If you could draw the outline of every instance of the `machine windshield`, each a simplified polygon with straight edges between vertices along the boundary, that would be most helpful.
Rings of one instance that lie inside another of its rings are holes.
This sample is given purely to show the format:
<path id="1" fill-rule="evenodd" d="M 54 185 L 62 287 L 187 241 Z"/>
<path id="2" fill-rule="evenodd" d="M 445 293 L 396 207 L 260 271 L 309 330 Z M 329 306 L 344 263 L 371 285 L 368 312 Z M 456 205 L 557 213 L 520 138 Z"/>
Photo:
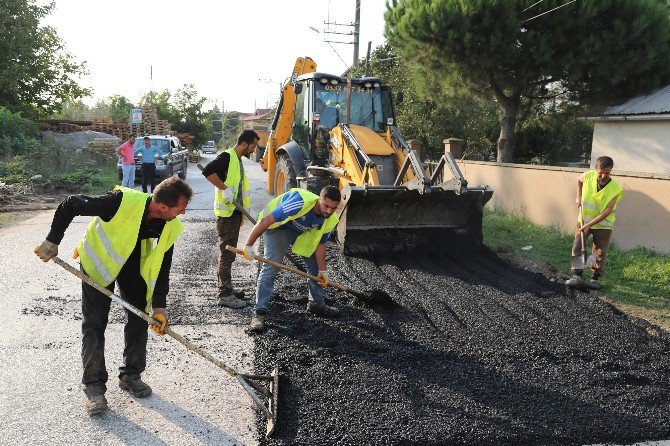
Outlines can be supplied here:
<path id="1" fill-rule="evenodd" d="M 376 131 L 382 131 L 386 130 L 387 118 L 392 117 L 390 100 L 386 98 L 388 90 L 384 90 L 380 87 L 367 88 L 361 84 L 352 84 L 351 103 L 351 116 L 350 123 L 367 127 Z M 315 83 L 315 112 L 320 114 L 320 125 L 331 129 L 340 123 L 346 122 L 347 104 L 346 84 L 339 84 L 335 85 Z"/>

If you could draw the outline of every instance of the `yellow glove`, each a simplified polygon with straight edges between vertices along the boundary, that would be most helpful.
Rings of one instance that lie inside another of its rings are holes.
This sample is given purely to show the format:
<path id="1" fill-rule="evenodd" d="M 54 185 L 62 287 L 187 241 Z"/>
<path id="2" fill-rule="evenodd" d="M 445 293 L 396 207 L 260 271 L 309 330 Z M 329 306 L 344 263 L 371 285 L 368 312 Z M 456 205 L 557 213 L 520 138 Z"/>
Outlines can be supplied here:
<path id="1" fill-rule="evenodd" d="M 319 271 L 318 276 L 317 276 L 320 280 L 317 282 L 320 286 L 325 287 L 328 285 L 328 276 L 327 271 Z"/>
<path id="2" fill-rule="evenodd" d="M 48 262 L 52 258 L 58 254 L 58 245 L 47 240 L 45 240 L 34 249 L 34 253 L 44 262 Z"/>
<path id="3" fill-rule="evenodd" d="M 243 257 L 248 260 L 253 261 L 256 255 L 255 250 L 254 252 L 253 246 L 245 246 L 242 253 Z"/>
<path id="4" fill-rule="evenodd" d="M 151 329 L 157 334 L 160 335 L 164 335 L 165 333 L 166 328 L 167 324 L 167 315 L 164 313 L 154 313 L 152 316 L 154 320 L 158 321 L 161 325 L 160 326 L 154 325 L 150 325 Z"/>

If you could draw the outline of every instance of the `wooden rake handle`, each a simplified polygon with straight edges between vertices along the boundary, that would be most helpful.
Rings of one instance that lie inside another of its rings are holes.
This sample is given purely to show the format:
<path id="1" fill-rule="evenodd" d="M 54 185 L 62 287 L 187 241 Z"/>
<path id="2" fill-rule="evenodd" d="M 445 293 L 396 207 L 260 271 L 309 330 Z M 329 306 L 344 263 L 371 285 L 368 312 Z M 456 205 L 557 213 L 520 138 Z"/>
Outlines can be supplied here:
<path id="1" fill-rule="evenodd" d="M 316 281 L 317 283 L 322 280 L 318 277 L 310 274 L 306 272 L 300 270 L 257 255 L 253 259 L 273 266 Z M 330 286 L 351 294 L 356 294 L 354 291 L 347 287 L 339 284 L 328 281 L 327 286 Z M 239 255 L 243 255 L 243 251 L 235 247 L 226 244 L 226 249 L 230 251 Z"/>

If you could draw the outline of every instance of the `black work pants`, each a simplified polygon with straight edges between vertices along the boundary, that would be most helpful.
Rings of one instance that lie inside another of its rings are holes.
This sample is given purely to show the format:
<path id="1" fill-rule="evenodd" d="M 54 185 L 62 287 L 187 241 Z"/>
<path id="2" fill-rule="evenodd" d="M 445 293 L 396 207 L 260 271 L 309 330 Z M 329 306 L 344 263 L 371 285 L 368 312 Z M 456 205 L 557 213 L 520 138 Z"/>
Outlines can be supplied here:
<path id="1" fill-rule="evenodd" d="M 82 351 L 83 373 L 82 383 L 85 387 L 85 393 L 89 396 L 100 395 L 106 393 L 106 384 L 108 377 L 104 356 L 105 340 L 105 331 L 108 321 L 111 299 L 83 281 L 82 288 Z M 141 318 L 126 310 L 127 320 L 124 330 L 125 344 L 123 355 L 123 365 L 119 369 L 119 376 L 139 377 L 146 367 L 146 348 L 148 336 L 148 323 Z M 145 295 L 139 292 L 128 295 L 121 290 L 121 298 L 143 311 L 147 303 Z M 113 283 L 106 288 L 113 292 L 115 283 Z"/>
<path id="2" fill-rule="evenodd" d="M 216 224 L 218 239 L 219 250 L 218 263 L 218 288 L 220 297 L 231 293 L 233 290 L 231 274 L 232 265 L 235 259 L 236 254 L 227 250 L 225 245 L 237 246 L 242 218 L 241 212 L 235 210 L 230 217 L 217 217 Z"/>
<path id="3" fill-rule="evenodd" d="M 156 184 L 155 175 L 156 171 L 156 167 L 155 163 L 143 163 L 141 168 L 142 170 L 142 188 L 143 192 L 147 193 L 147 186 L 149 183 L 151 188 L 149 192 L 152 193 L 155 188 Z"/>

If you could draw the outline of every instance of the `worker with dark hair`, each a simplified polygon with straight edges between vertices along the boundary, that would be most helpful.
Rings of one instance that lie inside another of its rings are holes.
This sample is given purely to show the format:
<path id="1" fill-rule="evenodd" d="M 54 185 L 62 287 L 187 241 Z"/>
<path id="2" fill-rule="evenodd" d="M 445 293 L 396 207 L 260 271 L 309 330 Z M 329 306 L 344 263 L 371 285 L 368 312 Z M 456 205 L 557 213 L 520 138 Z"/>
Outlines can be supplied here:
<path id="1" fill-rule="evenodd" d="M 141 155 L 142 159 L 141 171 L 142 173 L 142 189 L 146 194 L 149 184 L 150 188 L 148 192 L 152 193 L 156 186 L 155 173 L 156 175 L 156 168 L 155 159 L 163 159 L 163 152 L 155 145 L 151 145 L 151 140 L 147 135 L 143 139 L 143 145 L 134 151 L 134 156 Z"/>
<path id="2" fill-rule="evenodd" d="M 604 275 L 604 265 L 616 218 L 616 206 L 623 196 L 623 189 L 610 175 L 614 165 L 613 159 L 605 155 L 597 159 L 595 163 L 595 169 L 587 171 L 578 177 L 576 204 L 581 210 L 583 222 L 578 222 L 572 250 L 573 257 L 581 255 L 582 246 L 582 232 L 584 237 L 584 244 L 591 234 L 593 241 L 592 250 L 597 262 L 590 266 L 591 274 L 588 286 L 593 289 L 600 289 L 599 279 Z M 583 270 L 572 268 L 573 276 L 566 281 L 566 285 L 572 287 L 584 287 Z"/>
<path id="3" fill-rule="evenodd" d="M 45 263 L 58 254 L 58 246 L 74 216 L 93 216 L 84 237 L 75 250 L 75 258 L 80 257 L 82 272 L 99 284 L 114 292 L 115 281 L 119 287 L 121 297 L 132 305 L 143 309 L 161 323 L 160 327 L 152 325 L 152 330 L 162 335 L 167 325 L 166 303 L 174 243 L 184 228 L 177 215 L 183 214 L 194 192 L 186 182 L 176 177 L 171 177 L 159 184 L 151 195 L 120 186 L 102 196 L 73 195 L 65 199 L 56 210 L 50 231 L 46 238 L 34 251 Z M 105 396 L 108 375 L 104 359 L 105 335 L 111 300 L 101 292 L 84 282 L 82 286 L 82 340 L 83 382 L 88 414 L 95 415 L 105 412 L 108 408 Z M 139 378 L 146 366 L 147 324 L 145 320 L 126 310 L 127 320 L 124 331 L 125 345 L 123 355 L 123 365 L 119 370 L 119 387 L 138 398 L 148 397 L 153 389 Z"/>
<path id="4" fill-rule="evenodd" d="M 246 307 L 246 302 L 241 300 L 245 292 L 234 290 L 232 283 L 231 270 L 235 258 L 235 254 L 225 249 L 226 245 L 237 246 L 240 228 L 243 222 L 243 217 L 241 211 L 237 210 L 234 203 L 250 212 L 250 189 L 241 158 L 244 156 L 248 158 L 256 150 L 260 137 L 255 131 L 246 129 L 239 134 L 236 146 L 221 153 L 204 168 L 202 172 L 206 179 L 215 186 L 214 212 L 216 216 L 216 227 L 219 247 L 218 262 L 218 305 L 236 309 Z"/>
<path id="5" fill-rule="evenodd" d="M 333 317 L 339 315 L 339 310 L 325 304 L 323 287 L 329 282 L 326 266 L 326 243 L 332 230 L 336 227 L 339 217 L 335 212 L 341 200 L 340 192 L 335 186 L 325 186 L 318 195 L 302 189 L 293 189 L 273 199 L 259 215 L 258 222 L 251 231 L 243 251 L 244 258 L 252 261 L 255 256 L 253 245 L 259 237 L 263 235 L 264 256 L 276 262 L 281 262 L 290 247 L 294 253 L 304 257 L 308 273 L 319 277 L 320 281 L 308 280 L 309 296 L 307 311 L 322 316 Z M 257 281 L 256 303 L 250 326 L 250 330 L 257 331 L 264 329 L 264 321 L 270 301 L 278 268 L 264 262 Z"/>

